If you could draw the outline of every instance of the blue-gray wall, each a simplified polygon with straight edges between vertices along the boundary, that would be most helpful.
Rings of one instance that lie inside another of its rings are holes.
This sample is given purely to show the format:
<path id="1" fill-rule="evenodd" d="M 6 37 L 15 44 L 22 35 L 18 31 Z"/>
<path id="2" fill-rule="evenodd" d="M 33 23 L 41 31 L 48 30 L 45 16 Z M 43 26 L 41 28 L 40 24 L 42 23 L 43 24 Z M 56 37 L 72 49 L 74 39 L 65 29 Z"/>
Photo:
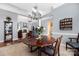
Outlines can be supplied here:
<path id="1" fill-rule="evenodd" d="M 79 15 L 79 4 L 65 4 L 63 5 L 58 8 L 52 11 L 54 12 L 52 12 L 54 19 L 53 17 L 54 28 L 54 32 L 63 33 L 71 33 L 75 34 L 79 32 L 78 28 L 79 28 L 78 26 L 79 24 L 78 25 L 79 21 L 78 23 L 79 17 L 78 13 Z M 73 29 L 71 30 L 66 30 L 68 31 L 64 30 L 60 30 L 59 27 L 59 22 L 61 19 L 68 18 L 66 17 L 74 19 L 73 20 L 73 25 L 72 23 L 73 27 L 72 25 Z"/>
<path id="2" fill-rule="evenodd" d="M 16 40 L 17 38 L 17 14 L 7 11 L 0 9 L 0 42 L 3 42 L 4 40 L 4 21 L 5 21 L 7 16 L 11 17 L 13 19 L 11 20 L 13 23 L 13 39 Z"/>
<path id="3" fill-rule="evenodd" d="M 63 41 L 64 43 L 70 39 L 67 38 L 72 37 L 74 37 L 72 36 L 76 37 L 78 32 L 79 32 L 79 26 L 78 28 L 79 24 L 79 4 L 73 3 L 69 3 L 65 4 L 57 8 L 52 11 L 53 17 L 53 21 L 52 19 L 54 27 L 53 29 L 53 33 L 52 31 L 53 35 L 58 35 L 56 36 L 63 35 Z M 73 20 L 72 28 L 73 26 L 72 30 L 60 30 L 59 26 L 59 22 L 62 18 L 63 20 L 65 18 L 72 18 Z"/>

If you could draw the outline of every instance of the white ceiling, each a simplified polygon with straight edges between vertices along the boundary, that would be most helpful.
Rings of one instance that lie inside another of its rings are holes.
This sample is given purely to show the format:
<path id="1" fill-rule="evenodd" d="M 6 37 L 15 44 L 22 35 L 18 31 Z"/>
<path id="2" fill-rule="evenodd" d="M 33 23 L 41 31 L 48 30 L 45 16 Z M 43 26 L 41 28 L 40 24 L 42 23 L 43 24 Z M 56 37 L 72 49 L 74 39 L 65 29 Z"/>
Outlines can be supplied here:
<path id="1" fill-rule="evenodd" d="M 52 9 L 54 9 L 64 4 L 63 3 L 8 3 L 8 5 L 9 5 L 19 10 L 21 10 L 26 13 L 26 14 L 29 15 L 29 13 L 31 13 L 32 9 L 34 6 L 37 6 L 39 11 L 41 11 L 43 15 L 47 15 L 47 14 L 49 15 L 50 12 Z M 33 21 L 30 18 L 19 15 L 18 16 L 19 21 L 22 21 L 25 22 L 26 21 L 26 22 L 32 21 L 32 22 L 35 22 L 34 20 Z M 27 20 L 27 21 L 26 21 Z"/>
<path id="2" fill-rule="evenodd" d="M 25 22 L 27 23 L 32 22 L 36 22 L 36 20 L 31 20 L 30 18 L 19 15 L 18 16 L 18 22 Z M 26 21 L 26 20 L 27 20 L 28 21 Z"/>
<path id="3" fill-rule="evenodd" d="M 31 12 L 33 7 L 36 6 L 38 7 L 38 11 L 39 10 L 44 14 L 45 14 L 49 13 L 51 9 L 54 9 L 62 5 L 64 3 L 8 3 L 11 5 L 17 8 L 27 12 L 30 13 Z"/>

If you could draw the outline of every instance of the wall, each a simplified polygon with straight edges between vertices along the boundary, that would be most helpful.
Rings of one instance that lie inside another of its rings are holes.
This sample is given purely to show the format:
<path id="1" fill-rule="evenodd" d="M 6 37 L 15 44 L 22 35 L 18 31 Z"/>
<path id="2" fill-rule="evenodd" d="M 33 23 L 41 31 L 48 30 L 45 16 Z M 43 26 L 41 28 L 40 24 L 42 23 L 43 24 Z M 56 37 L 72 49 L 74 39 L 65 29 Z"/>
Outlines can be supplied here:
<path id="1" fill-rule="evenodd" d="M 53 16 L 49 17 L 51 16 L 47 16 L 47 17 L 41 19 L 41 23 L 42 25 L 45 29 L 43 33 L 43 34 L 47 34 L 48 32 L 48 21 L 51 20 L 52 21 L 53 20 Z"/>
<path id="2" fill-rule="evenodd" d="M 8 16 L 12 18 L 13 26 L 13 39 L 16 40 L 17 36 L 17 14 L 11 13 L 11 12 L 0 9 L 0 42 L 4 41 L 4 21 L 7 19 L 4 19 Z"/>
<path id="3" fill-rule="evenodd" d="M 79 30 L 78 24 L 79 26 L 79 4 L 73 3 L 67 4 L 69 3 L 65 4 L 59 7 L 52 11 L 53 17 L 53 21 L 52 19 L 53 23 L 53 27 L 54 25 L 53 31 L 53 35 L 59 35 L 57 36 L 62 35 L 64 36 L 63 41 L 65 42 L 70 39 L 67 38 L 70 37 L 71 35 L 71 37 L 75 36 L 76 37 L 78 32 L 79 32 L 78 28 Z M 72 30 L 60 30 L 59 27 L 59 21 L 62 19 L 69 17 L 67 18 L 72 17 L 73 19 L 73 23 L 72 28 L 73 26 Z"/>
<path id="4" fill-rule="evenodd" d="M 27 25 L 26 29 L 30 30 L 28 31 L 32 30 L 32 26 L 37 27 L 38 25 L 38 21 L 34 20 L 33 20 L 30 18 L 20 15 L 18 15 L 18 23 L 20 27 L 20 29 L 25 29 L 23 27 L 23 23 L 26 23 Z M 29 21 L 30 21 L 30 22 L 29 23 Z"/>
<path id="5" fill-rule="evenodd" d="M 52 14 L 53 13 L 54 18 L 53 22 L 54 20 L 54 25 L 55 29 L 54 27 L 54 32 L 58 32 L 61 33 L 59 32 L 68 33 L 74 33 L 74 34 L 78 33 L 78 29 L 77 31 L 78 27 L 77 28 L 78 24 L 77 22 L 78 20 L 78 4 L 64 4 L 64 5 L 54 10 L 53 10 Z M 63 30 L 65 31 L 60 30 L 59 27 L 59 22 L 62 18 L 63 19 L 68 17 L 72 17 L 73 19 L 73 27 L 72 25 L 73 29 L 74 30 L 70 30 L 69 32 L 69 30 L 67 31 Z"/>

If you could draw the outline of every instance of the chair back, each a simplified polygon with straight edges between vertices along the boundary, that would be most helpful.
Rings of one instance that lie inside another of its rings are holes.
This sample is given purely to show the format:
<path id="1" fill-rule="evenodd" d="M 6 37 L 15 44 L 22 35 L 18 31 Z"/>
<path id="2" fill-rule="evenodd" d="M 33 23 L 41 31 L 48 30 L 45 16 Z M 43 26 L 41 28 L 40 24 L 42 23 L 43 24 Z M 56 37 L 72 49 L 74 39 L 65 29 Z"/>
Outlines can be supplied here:
<path id="1" fill-rule="evenodd" d="M 30 32 L 26 35 L 30 38 L 32 37 L 32 31 L 28 31 Z"/>
<path id="2" fill-rule="evenodd" d="M 78 32 L 77 43 L 79 42 L 79 34 Z"/>
<path id="3" fill-rule="evenodd" d="M 58 54 L 58 57 L 60 55 L 60 51 L 59 48 L 60 50 L 60 45 L 62 36 L 58 37 L 60 38 L 57 38 L 56 45 L 55 43 L 54 55 Z"/>
<path id="4" fill-rule="evenodd" d="M 19 30 L 18 33 L 18 38 L 22 38 L 22 30 Z"/>
<path id="5" fill-rule="evenodd" d="M 79 37 L 79 32 L 78 34 L 78 39 Z"/>

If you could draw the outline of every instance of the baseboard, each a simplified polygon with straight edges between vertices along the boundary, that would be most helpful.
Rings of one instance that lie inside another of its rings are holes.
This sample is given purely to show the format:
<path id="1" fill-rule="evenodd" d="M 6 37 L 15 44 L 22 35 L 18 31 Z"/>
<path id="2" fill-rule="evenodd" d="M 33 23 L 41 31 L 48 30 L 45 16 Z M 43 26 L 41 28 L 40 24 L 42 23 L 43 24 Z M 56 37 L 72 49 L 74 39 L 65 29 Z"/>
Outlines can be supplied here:
<path id="1" fill-rule="evenodd" d="M 13 39 L 13 41 L 18 41 L 18 38 L 14 38 L 16 39 Z M 0 43 L 4 43 L 4 40 L 1 40 Z"/>
<path id="2" fill-rule="evenodd" d="M 1 43 L 5 42 L 3 41 L 4 40 L 0 41 L 0 43 Z"/>

